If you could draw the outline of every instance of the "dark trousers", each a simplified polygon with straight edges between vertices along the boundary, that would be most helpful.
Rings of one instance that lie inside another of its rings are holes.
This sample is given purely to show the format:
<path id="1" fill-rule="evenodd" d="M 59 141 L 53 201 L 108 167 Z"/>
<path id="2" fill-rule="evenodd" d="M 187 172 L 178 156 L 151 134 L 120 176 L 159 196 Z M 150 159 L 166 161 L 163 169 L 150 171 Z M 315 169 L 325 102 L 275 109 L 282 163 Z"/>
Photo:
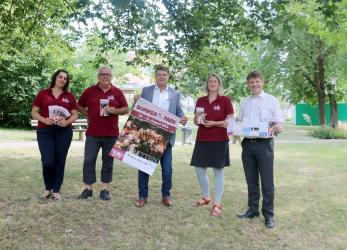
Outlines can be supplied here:
<path id="1" fill-rule="evenodd" d="M 41 158 L 43 171 L 43 176 L 46 190 L 52 190 L 56 193 L 60 192 L 60 189 L 62 185 L 64 176 L 65 164 L 68 151 L 71 144 L 73 131 L 71 127 L 67 127 L 63 128 L 58 126 L 53 125 L 46 128 L 37 128 L 37 138 L 39 149 L 41 154 Z"/>
<path id="2" fill-rule="evenodd" d="M 249 139 L 244 139 L 242 142 L 242 160 L 246 179 L 248 187 L 248 203 L 249 209 L 253 212 L 258 212 L 259 202 L 260 197 L 259 180 L 260 175 L 263 200 L 262 205 L 262 213 L 264 217 L 274 217 L 274 183 L 273 172 L 274 150 L 274 139 L 255 139 L 254 141 Z"/>
<path id="3" fill-rule="evenodd" d="M 170 193 L 172 186 L 172 147 L 169 143 L 165 151 L 160 160 L 162 171 L 162 186 L 161 190 L 163 198 L 170 197 Z M 146 199 L 148 196 L 148 188 L 149 176 L 146 172 L 138 171 L 138 180 L 139 198 L 142 199 Z"/>
<path id="4" fill-rule="evenodd" d="M 84 154 L 83 173 L 83 182 L 88 185 L 93 185 L 96 181 L 96 162 L 97 158 L 100 148 L 102 148 L 102 159 L 101 180 L 102 183 L 110 183 L 112 180 L 113 166 L 113 162 L 114 158 L 108 155 L 110 152 L 116 141 L 117 137 L 99 137 L 87 136 L 86 138 Z"/>

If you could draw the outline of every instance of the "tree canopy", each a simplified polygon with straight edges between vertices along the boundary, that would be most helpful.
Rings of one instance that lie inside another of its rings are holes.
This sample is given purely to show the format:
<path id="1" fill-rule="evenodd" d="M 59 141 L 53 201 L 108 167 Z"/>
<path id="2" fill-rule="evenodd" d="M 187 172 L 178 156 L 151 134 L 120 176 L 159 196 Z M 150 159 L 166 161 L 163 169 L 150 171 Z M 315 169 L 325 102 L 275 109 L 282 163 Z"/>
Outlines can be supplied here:
<path id="1" fill-rule="evenodd" d="M 41 89 L 48 86 L 49 78 L 56 69 L 66 68 L 72 76 L 71 89 L 78 98 L 83 89 L 95 82 L 95 71 L 98 66 L 105 64 L 110 65 L 115 69 L 117 81 L 122 81 L 127 72 L 139 75 L 143 74 L 143 69 L 151 69 L 156 64 L 164 64 L 170 67 L 172 81 L 182 92 L 201 96 L 208 73 L 218 73 L 222 77 L 226 94 L 236 101 L 246 95 L 245 77 L 250 70 L 259 69 L 265 75 L 267 91 L 279 96 L 291 103 L 306 102 L 319 105 L 321 114 L 321 125 L 325 124 L 324 103 L 328 101 L 332 105 L 338 101 L 344 101 L 347 85 L 346 75 L 347 47 L 346 43 L 347 25 L 347 0 L 310 1 L 258 0 L 120 0 L 63 0 L 42 1 L 24 0 L 3 0 L 0 9 L 0 106 L 0 126 L 26 126 L 29 119 L 30 107 L 35 94 Z M 330 78 L 337 77 L 337 88 L 333 89 Z M 130 51 L 135 51 L 136 56 L 131 58 L 125 55 Z"/>

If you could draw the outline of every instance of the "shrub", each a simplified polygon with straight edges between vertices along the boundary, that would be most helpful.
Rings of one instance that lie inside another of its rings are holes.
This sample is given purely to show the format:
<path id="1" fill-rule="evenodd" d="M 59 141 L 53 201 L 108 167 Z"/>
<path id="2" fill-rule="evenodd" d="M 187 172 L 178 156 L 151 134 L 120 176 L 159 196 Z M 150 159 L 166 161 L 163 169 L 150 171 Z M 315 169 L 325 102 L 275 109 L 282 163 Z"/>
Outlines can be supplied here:
<path id="1" fill-rule="evenodd" d="M 319 127 L 321 128 L 317 128 L 312 131 L 312 136 L 315 137 L 323 139 L 347 139 L 347 130 L 339 129 L 325 128 Z"/>

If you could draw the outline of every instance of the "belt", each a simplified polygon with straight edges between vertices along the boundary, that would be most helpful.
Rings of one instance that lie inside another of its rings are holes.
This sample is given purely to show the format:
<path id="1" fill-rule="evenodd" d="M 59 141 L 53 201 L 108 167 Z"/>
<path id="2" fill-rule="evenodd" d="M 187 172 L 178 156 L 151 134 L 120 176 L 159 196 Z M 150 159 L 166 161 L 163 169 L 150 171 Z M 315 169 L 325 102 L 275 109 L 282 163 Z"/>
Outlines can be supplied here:
<path id="1" fill-rule="evenodd" d="M 269 141 L 274 139 L 272 138 L 263 138 L 257 137 L 259 138 L 244 138 L 244 140 L 252 142 L 264 142 Z"/>

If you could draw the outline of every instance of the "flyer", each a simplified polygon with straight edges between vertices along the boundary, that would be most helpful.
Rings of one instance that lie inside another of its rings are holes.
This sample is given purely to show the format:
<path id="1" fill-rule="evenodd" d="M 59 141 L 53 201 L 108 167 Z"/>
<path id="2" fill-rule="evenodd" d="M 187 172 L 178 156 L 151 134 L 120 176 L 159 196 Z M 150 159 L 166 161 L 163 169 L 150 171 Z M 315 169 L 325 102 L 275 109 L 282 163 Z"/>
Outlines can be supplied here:
<path id="1" fill-rule="evenodd" d="M 107 108 L 109 104 L 109 99 L 100 99 L 100 116 L 107 116 L 109 115 L 107 111 Z"/>
<path id="2" fill-rule="evenodd" d="M 227 133 L 231 136 L 255 137 L 262 137 L 266 138 L 271 137 L 273 136 L 269 134 L 269 128 L 270 122 L 265 120 L 261 121 L 257 120 L 256 121 L 252 120 L 249 118 L 245 117 L 242 121 L 236 118 L 229 118 L 228 121 Z"/>
<path id="3" fill-rule="evenodd" d="M 55 105 L 50 105 L 52 106 L 48 106 L 49 113 L 49 117 L 53 119 L 57 118 L 55 117 L 60 117 L 67 118 L 71 116 L 71 115 L 67 109 L 61 106 Z"/>

